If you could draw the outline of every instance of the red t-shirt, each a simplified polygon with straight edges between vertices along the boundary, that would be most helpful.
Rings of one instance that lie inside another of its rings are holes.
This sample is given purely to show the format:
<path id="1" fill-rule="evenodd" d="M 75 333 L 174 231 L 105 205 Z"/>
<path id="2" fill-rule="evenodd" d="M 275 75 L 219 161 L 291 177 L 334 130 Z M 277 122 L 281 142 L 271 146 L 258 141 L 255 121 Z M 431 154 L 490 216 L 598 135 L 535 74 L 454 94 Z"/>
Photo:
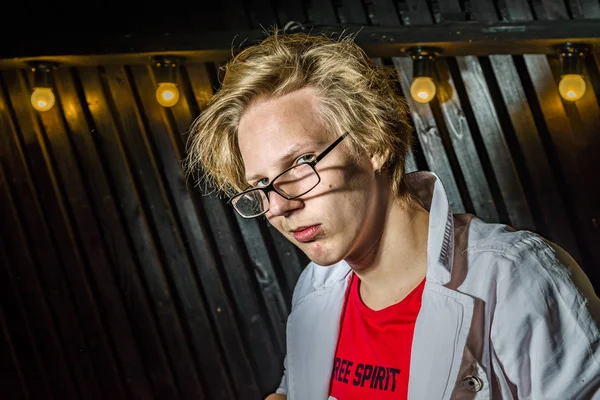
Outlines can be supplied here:
<path id="1" fill-rule="evenodd" d="M 425 279 L 400 302 L 378 311 L 371 310 L 362 302 L 359 292 L 360 279 L 353 273 L 348 291 L 346 304 L 344 308 L 330 385 L 330 397 L 337 400 L 368 399 L 407 399 L 411 350 L 415 323 L 421 304 L 422 295 L 425 283 Z"/>

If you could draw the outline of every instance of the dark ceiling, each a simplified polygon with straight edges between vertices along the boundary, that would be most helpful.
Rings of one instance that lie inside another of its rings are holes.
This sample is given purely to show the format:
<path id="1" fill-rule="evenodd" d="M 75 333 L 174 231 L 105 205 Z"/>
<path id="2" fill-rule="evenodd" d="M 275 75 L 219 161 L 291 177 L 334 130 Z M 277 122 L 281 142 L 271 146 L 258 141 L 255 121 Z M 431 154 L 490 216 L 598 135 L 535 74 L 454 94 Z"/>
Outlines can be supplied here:
<path id="1" fill-rule="evenodd" d="M 17 5 L 10 13 L 16 17 L 12 25 L 3 25 L 0 29 L 6 33 L 12 31 L 14 35 L 16 27 L 20 36 L 42 39 L 47 34 L 70 32 L 74 34 L 82 33 L 100 35 L 139 33 L 153 33 L 212 30 L 222 29 L 224 25 L 222 18 L 225 14 L 223 3 L 217 2 L 208 6 L 191 3 L 191 6 L 165 7 L 163 3 L 159 8 L 159 3 L 153 6 L 146 4 L 140 8 L 133 7 L 128 8 L 122 4 L 109 6 L 110 3 L 103 3 L 101 8 L 98 4 L 85 4 L 85 8 L 62 9 L 54 7 L 35 7 L 31 10 L 19 9 Z"/>
<path id="2" fill-rule="evenodd" d="M 343 25 L 390 27 L 439 24 L 443 22 L 482 21 L 492 22 L 545 21 L 583 20 L 600 23 L 600 0 L 380 0 L 220 0 L 208 2 L 200 1 L 184 3 L 173 0 L 154 3 L 148 2 L 136 4 L 124 1 L 67 3 L 59 2 L 30 3 L 23 0 L 11 0 L 11 4 L 3 7 L 3 22 L 0 26 L 0 59 L 35 54 L 44 54 L 43 49 L 77 49 L 92 48 L 100 53 L 104 52 L 104 43 L 129 43 L 131 38 L 143 41 L 147 40 L 146 34 L 158 34 L 163 41 L 169 38 L 165 35 L 222 31 L 234 38 L 233 31 L 269 29 L 274 23 L 282 27 L 287 21 L 299 21 L 309 26 L 320 25 Z M 446 39 L 442 34 L 440 40 Z"/>

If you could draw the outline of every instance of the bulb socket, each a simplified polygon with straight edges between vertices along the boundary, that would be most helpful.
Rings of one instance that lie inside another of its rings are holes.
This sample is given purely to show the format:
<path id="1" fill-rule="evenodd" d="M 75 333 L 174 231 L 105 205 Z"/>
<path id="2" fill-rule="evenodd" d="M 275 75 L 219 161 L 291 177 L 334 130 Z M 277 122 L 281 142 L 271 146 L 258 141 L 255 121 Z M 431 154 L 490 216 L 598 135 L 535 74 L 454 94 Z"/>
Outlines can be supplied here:
<path id="1" fill-rule="evenodd" d="M 413 61 L 413 78 L 422 77 L 428 77 L 433 78 L 434 72 L 434 66 L 433 66 L 435 58 L 439 55 L 440 51 L 438 49 L 423 47 L 418 47 L 407 50 Z"/>
<path id="2" fill-rule="evenodd" d="M 162 56 L 158 57 L 154 57 L 152 60 L 152 64 L 154 68 L 156 80 L 157 84 L 164 83 L 175 83 L 176 77 L 176 70 L 181 62 L 181 58 L 172 56 Z"/>
<path id="3" fill-rule="evenodd" d="M 51 71 L 57 67 L 57 63 L 51 62 L 33 62 L 29 64 L 34 76 L 33 88 L 52 88 L 51 75 Z"/>
<path id="4" fill-rule="evenodd" d="M 589 46 L 582 44 L 567 43 L 559 48 L 559 54 L 561 58 L 561 76 L 572 74 L 583 75 L 583 66 L 585 57 L 589 50 Z"/>

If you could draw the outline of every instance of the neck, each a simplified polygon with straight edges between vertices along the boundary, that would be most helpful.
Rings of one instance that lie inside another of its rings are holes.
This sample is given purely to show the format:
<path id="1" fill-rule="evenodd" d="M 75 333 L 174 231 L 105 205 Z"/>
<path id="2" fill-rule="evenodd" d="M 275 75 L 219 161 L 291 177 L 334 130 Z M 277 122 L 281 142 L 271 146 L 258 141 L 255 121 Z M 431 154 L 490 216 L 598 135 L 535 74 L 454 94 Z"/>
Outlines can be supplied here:
<path id="1" fill-rule="evenodd" d="M 384 208 L 385 212 L 381 213 L 377 223 L 369 232 L 380 232 L 379 236 L 368 241 L 354 254 L 361 254 L 360 258 L 350 258 L 346 260 L 360 279 L 360 293 L 364 303 L 369 307 L 376 310 L 387 307 L 400 301 L 416 287 L 425 278 L 427 267 L 427 244 L 429 224 L 429 213 L 420 204 L 417 200 L 412 199 L 401 203 L 390 194 Z"/>

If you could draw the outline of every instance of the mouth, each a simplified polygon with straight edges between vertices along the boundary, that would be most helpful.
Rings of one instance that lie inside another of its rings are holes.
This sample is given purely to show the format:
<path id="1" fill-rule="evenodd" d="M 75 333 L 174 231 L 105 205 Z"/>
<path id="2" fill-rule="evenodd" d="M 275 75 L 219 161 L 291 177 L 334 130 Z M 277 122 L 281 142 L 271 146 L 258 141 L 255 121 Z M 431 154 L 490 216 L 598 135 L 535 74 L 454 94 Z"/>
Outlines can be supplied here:
<path id="1" fill-rule="evenodd" d="M 308 242 L 314 239 L 318 235 L 321 230 L 320 225 L 311 225 L 313 226 L 302 227 L 293 231 L 292 231 L 294 238 L 298 241 L 303 243 Z"/>

